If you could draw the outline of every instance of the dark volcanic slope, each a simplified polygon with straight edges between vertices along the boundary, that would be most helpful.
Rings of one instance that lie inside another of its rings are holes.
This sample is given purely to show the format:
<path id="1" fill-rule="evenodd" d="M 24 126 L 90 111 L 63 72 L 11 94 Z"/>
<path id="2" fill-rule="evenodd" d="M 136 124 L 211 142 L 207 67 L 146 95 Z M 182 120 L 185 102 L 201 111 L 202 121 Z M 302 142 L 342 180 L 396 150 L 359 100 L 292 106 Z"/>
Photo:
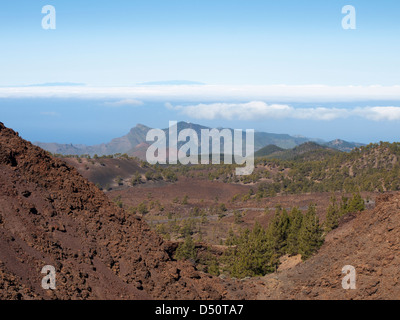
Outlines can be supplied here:
<path id="1" fill-rule="evenodd" d="M 60 160 L 51 157 L 43 150 L 20 138 L 17 134 L 0 123 L 0 299 L 12 298 L 19 299 L 39 298 L 82 299 L 144 299 L 148 298 L 195 299 L 246 298 L 238 282 L 224 283 L 218 278 L 213 278 L 197 271 L 187 262 L 173 262 L 170 256 L 171 246 L 151 231 L 147 225 L 113 205 L 101 191 L 78 174 L 76 170 Z M 57 272 L 56 280 L 57 290 L 42 290 L 41 281 L 43 276 L 40 272 L 44 265 L 54 265 Z M 233 290 L 225 289 L 231 286 Z"/>

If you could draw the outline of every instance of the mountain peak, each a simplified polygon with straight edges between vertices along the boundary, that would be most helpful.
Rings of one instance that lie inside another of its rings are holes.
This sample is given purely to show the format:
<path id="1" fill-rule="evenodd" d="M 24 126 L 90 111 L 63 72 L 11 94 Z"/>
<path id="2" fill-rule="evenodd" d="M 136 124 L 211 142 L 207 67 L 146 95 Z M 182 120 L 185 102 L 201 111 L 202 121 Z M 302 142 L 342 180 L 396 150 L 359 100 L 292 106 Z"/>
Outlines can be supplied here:
<path id="1" fill-rule="evenodd" d="M 133 129 L 135 128 L 144 129 L 151 129 L 149 127 L 143 124 L 138 123 Z"/>
<path id="2" fill-rule="evenodd" d="M 313 141 L 307 141 L 298 145 L 291 149 L 296 150 L 312 150 L 324 148 L 328 148 L 325 146 L 323 146 Z"/>
<path id="3" fill-rule="evenodd" d="M 364 145 L 360 143 L 349 142 L 341 139 L 336 139 L 324 144 L 325 146 L 336 149 L 342 151 L 349 152 L 355 148 L 362 146 Z"/>
<path id="4" fill-rule="evenodd" d="M 146 138 L 148 131 L 152 128 L 138 122 L 134 128 L 133 126 L 126 135 L 112 139 L 110 142 L 92 146 L 49 143 L 44 143 L 36 142 L 35 144 L 52 153 L 59 154 L 72 154 L 107 155 L 119 153 L 135 154 L 135 148 L 138 146 L 143 146 L 143 143 L 147 143 Z M 310 140 L 310 142 L 300 147 L 300 150 L 320 149 L 324 146 L 330 148 L 348 152 L 357 147 L 363 144 L 351 143 L 338 139 L 327 143 L 318 140 L 306 138 L 297 138 L 288 134 L 279 134 L 256 131 L 254 139 L 254 149 L 257 151 L 269 145 L 274 145 L 280 148 L 287 149 L 292 149 Z M 177 129 L 179 132 L 184 129 L 193 129 L 200 138 L 202 129 L 212 129 L 203 125 L 185 121 L 177 121 Z M 262 154 L 271 152 L 271 147 L 261 152 Z M 161 129 L 167 134 L 169 131 L 169 127 Z M 225 128 L 232 131 L 232 128 Z M 217 130 L 225 129 L 221 127 Z"/>
<path id="5" fill-rule="evenodd" d="M 335 145 L 339 145 L 345 143 L 345 141 L 340 139 L 336 139 L 331 142 L 331 143 Z"/>

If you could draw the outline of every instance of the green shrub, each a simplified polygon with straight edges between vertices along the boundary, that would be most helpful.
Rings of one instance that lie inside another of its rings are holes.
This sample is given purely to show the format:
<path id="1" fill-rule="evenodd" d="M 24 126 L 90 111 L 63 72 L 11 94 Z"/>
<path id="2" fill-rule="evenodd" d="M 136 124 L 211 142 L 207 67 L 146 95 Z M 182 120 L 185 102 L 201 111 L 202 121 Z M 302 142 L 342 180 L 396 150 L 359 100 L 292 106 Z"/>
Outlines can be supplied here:
<path id="1" fill-rule="evenodd" d="M 194 242 L 193 241 L 191 237 L 192 236 L 187 235 L 184 242 L 179 244 L 179 245 L 175 253 L 175 259 L 179 260 L 186 259 L 191 259 L 196 260 L 197 255 Z"/>

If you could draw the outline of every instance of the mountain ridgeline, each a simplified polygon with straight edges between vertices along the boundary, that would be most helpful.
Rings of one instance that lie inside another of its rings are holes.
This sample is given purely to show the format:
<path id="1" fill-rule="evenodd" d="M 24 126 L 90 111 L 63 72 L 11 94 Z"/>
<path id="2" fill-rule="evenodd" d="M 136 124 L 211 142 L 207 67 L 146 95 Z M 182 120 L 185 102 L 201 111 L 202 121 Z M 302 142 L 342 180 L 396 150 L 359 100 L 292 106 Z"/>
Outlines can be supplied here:
<path id="1" fill-rule="evenodd" d="M 261 181 L 263 177 L 262 173 L 267 169 L 270 173 L 268 177 L 268 183 L 264 182 L 259 187 L 260 194 L 267 195 L 278 193 L 292 194 L 310 192 L 329 192 L 340 191 L 353 192 L 364 191 L 377 192 L 400 191 L 400 182 L 398 178 L 400 173 L 400 143 L 394 143 L 382 142 L 378 144 L 371 144 L 357 148 L 348 153 L 338 151 L 310 143 L 304 144 L 291 150 L 279 151 L 264 157 L 256 158 L 256 168 L 252 176 L 242 178 L 254 182 Z"/>
<path id="2" fill-rule="evenodd" d="M 54 154 L 69 155 L 82 155 L 87 154 L 91 156 L 98 155 L 126 154 L 137 157 L 141 159 L 145 159 L 146 151 L 151 142 L 146 142 L 146 135 L 151 128 L 141 124 L 138 124 L 125 135 L 121 137 L 113 139 L 109 142 L 91 146 L 80 144 L 66 144 L 35 142 L 34 144 Z M 297 137 L 286 134 L 279 134 L 263 132 L 255 132 L 254 141 L 254 148 L 256 152 L 260 151 L 256 156 L 266 156 L 270 154 L 272 149 L 275 152 L 285 149 L 291 149 L 307 142 L 314 141 L 323 144 L 322 140 L 318 140 L 302 137 Z M 361 146 L 362 144 L 348 142 L 341 140 L 334 140 L 326 144 L 327 147 L 342 151 L 351 151 L 353 148 Z M 178 132 L 185 129 L 193 129 L 201 141 L 201 129 L 212 129 L 206 126 L 185 122 L 178 122 L 177 127 Z M 169 128 L 163 129 L 166 134 L 166 139 L 168 144 L 168 136 Z M 178 145 L 179 148 L 185 142 L 181 142 Z M 231 132 L 233 137 L 233 129 L 229 129 Z M 265 147 L 267 150 L 261 151 Z M 245 132 L 242 137 L 245 138 Z M 276 147 L 268 147 L 272 145 Z"/>
<path id="3" fill-rule="evenodd" d="M 324 145 L 320 145 L 314 142 L 307 142 L 302 144 L 291 149 L 284 150 L 276 146 L 272 145 L 267 146 L 257 151 L 255 154 L 256 157 L 261 157 L 269 159 L 290 160 L 320 160 L 340 152 L 342 152 L 336 149 L 330 148 Z"/>

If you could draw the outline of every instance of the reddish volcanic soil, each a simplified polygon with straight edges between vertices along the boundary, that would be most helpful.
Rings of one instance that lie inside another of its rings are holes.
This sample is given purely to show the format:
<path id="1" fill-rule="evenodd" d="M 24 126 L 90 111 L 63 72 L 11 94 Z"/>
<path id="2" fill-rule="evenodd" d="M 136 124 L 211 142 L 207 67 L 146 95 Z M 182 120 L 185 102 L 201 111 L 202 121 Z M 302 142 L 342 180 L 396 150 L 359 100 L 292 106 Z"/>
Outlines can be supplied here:
<path id="1" fill-rule="evenodd" d="M 400 299 L 400 276 L 399 272 L 400 258 L 400 194 L 392 195 L 388 194 L 377 198 L 377 206 L 374 210 L 370 210 L 360 213 L 343 217 L 340 227 L 327 235 L 325 243 L 315 256 L 291 269 L 275 274 L 268 275 L 263 278 L 264 289 L 259 292 L 258 299 Z M 341 272 L 344 265 L 352 265 L 356 271 L 356 290 L 343 290 L 342 285 L 342 280 L 344 276 Z"/>
<path id="2" fill-rule="evenodd" d="M 277 204 L 288 210 L 296 206 L 304 211 L 312 204 L 317 204 L 317 212 L 322 223 L 325 219 L 326 213 L 332 193 L 321 193 L 286 195 L 280 195 L 257 200 L 253 199 L 246 201 L 240 201 L 241 197 L 249 192 L 251 188 L 255 189 L 257 187 L 240 184 L 232 184 L 180 176 L 178 181 L 173 183 L 157 182 L 148 182 L 144 184 L 112 191 L 106 193 L 110 199 L 120 198 L 125 208 L 134 207 L 143 202 L 148 203 L 153 200 L 159 201 L 164 207 L 163 213 L 156 207 L 146 214 L 144 219 L 155 224 L 168 222 L 167 214 L 171 212 L 176 217 L 180 218 L 184 217 L 188 218 L 192 209 L 196 207 L 207 210 L 211 207 L 220 204 L 225 204 L 228 210 L 223 218 L 218 218 L 216 214 L 208 212 L 208 222 L 202 224 L 202 239 L 211 244 L 219 244 L 221 239 L 225 239 L 230 229 L 238 230 L 245 228 L 252 229 L 256 221 L 266 228 L 275 214 Z M 243 221 L 239 224 L 235 224 L 234 210 L 241 211 Z M 189 198 L 187 206 L 173 202 L 176 197 L 181 201 L 186 194 Z M 370 192 L 363 192 L 362 197 L 374 200 L 378 194 Z M 344 194 L 335 192 L 335 197 L 339 201 Z M 239 193 L 239 200 L 232 202 L 232 198 Z M 351 193 L 345 195 L 351 198 Z"/>
<path id="3" fill-rule="evenodd" d="M 250 188 L 249 186 L 229 184 L 220 182 L 196 179 L 192 179 L 180 176 L 178 181 L 174 183 L 157 182 L 152 184 L 152 182 L 126 189 L 110 192 L 110 197 L 115 197 L 120 195 L 126 204 L 135 205 L 148 198 L 149 192 L 153 198 L 159 200 L 161 203 L 166 204 L 171 203 L 172 200 L 177 197 L 181 200 L 186 194 L 189 198 L 189 203 L 198 205 L 200 207 L 215 202 L 217 197 L 219 203 L 223 203 L 227 204 L 235 194 L 244 194 L 248 192 Z"/>
<path id="4" fill-rule="evenodd" d="M 177 244 L 165 241 L 150 229 L 148 225 L 139 218 L 115 206 L 105 194 L 79 174 L 78 170 L 19 137 L 16 133 L 0 124 L 0 299 L 285 299 L 400 299 L 400 194 L 386 194 L 376 198 L 376 208 L 343 217 L 339 227 L 327 235 L 325 243 L 316 255 L 301 263 L 299 257 L 284 257 L 279 272 L 263 277 L 241 281 L 217 278 L 199 271 L 188 261 L 175 261 L 172 257 Z M 171 204 L 171 198 L 187 194 L 189 198 L 188 208 L 201 203 L 204 198 L 204 208 L 217 196 L 219 202 L 225 202 L 229 210 L 246 206 L 251 209 L 244 218 L 244 226 L 258 220 L 265 224 L 268 218 L 259 208 L 272 207 L 279 202 L 285 207 L 308 205 L 311 199 L 321 207 L 327 206 L 329 199 L 327 194 L 276 197 L 257 201 L 228 203 L 234 194 L 244 194 L 249 190 L 249 186 L 224 184 L 216 182 L 180 179 L 177 183 L 141 186 L 107 193 L 112 197 L 120 195 L 128 206 L 135 205 L 152 194 L 152 198 Z M 344 265 L 354 265 L 357 275 L 357 288 L 353 290 L 343 290 L 341 283 L 344 276 L 341 272 Z M 53 265 L 56 270 L 56 290 L 44 290 L 41 286 L 42 277 L 41 270 L 44 265 Z M 221 225 L 232 225 L 232 215 L 220 220 Z M 214 246 L 215 250 L 223 251 L 223 246 Z M 115 167 L 128 172 L 130 168 Z"/>
<path id="5" fill-rule="evenodd" d="M 52 157 L 45 151 L 20 138 L 17 134 L 0 123 L 0 299 L 29 299 L 34 298 L 55 299 L 220 299 L 225 298 L 232 299 L 249 298 L 249 294 L 243 290 L 241 282 L 220 280 L 198 271 L 188 262 L 176 262 L 171 257 L 173 245 L 164 241 L 149 229 L 147 225 L 133 216 L 118 208 L 97 188 L 81 176 L 76 169 L 59 160 Z M 53 265 L 56 269 L 56 290 L 44 290 L 41 286 L 42 277 L 41 270 L 44 265 Z"/>
<path id="6" fill-rule="evenodd" d="M 75 167 L 81 174 L 85 178 L 94 183 L 99 183 L 104 189 L 107 185 L 112 186 L 116 186 L 115 178 L 118 176 L 123 177 L 131 177 L 136 172 L 142 174 L 146 171 L 138 165 L 137 161 L 133 161 L 122 158 L 116 159 L 109 158 L 93 159 L 80 158 L 80 159 L 67 157 L 62 159 L 64 161 L 69 165 Z"/>

